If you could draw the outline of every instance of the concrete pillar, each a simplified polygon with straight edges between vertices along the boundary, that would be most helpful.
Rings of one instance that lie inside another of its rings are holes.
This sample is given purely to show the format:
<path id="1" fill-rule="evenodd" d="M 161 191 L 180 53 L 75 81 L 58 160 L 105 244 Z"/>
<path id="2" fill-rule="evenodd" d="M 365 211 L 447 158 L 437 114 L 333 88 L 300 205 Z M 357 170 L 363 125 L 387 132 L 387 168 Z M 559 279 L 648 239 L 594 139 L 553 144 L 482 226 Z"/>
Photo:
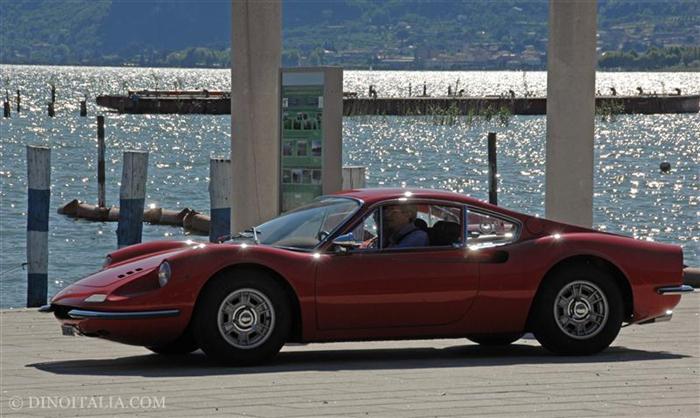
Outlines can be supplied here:
<path id="1" fill-rule="evenodd" d="M 595 96 L 596 44 L 596 27 L 597 1 L 549 0 L 549 35 L 547 89 L 547 122 L 545 214 L 547 218 L 587 227 L 592 225 Z"/>
<path id="2" fill-rule="evenodd" d="M 244 230 L 279 215 L 279 165 L 280 139 L 279 104 L 279 72 L 281 56 L 281 1 L 232 0 L 232 43 L 231 54 L 232 69 L 231 118 L 232 126 L 231 133 L 232 191 L 231 229 L 233 233 Z"/>

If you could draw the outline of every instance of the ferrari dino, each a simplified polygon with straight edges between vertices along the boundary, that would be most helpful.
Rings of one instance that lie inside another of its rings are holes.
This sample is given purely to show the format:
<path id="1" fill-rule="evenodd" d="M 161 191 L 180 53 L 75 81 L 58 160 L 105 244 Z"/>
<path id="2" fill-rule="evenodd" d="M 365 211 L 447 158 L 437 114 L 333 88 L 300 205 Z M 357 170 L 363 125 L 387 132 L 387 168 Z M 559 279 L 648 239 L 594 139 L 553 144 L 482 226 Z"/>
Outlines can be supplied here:
<path id="1" fill-rule="evenodd" d="M 679 246 L 639 240 L 526 215 L 451 192 L 401 189 L 362 189 L 320 197 L 313 202 L 237 235 L 222 237 L 218 243 L 162 241 L 135 245 L 109 253 L 102 269 L 60 291 L 43 310 L 53 312 L 67 335 L 77 334 L 142 346 L 160 354 L 182 354 L 201 349 L 209 356 L 224 363 L 244 365 L 260 363 L 274 356 L 285 343 L 360 340 L 436 338 L 466 338 L 483 345 L 509 344 L 531 331 L 544 348 L 558 354 L 580 355 L 600 352 L 614 341 L 622 325 L 650 323 L 669 319 L 682 294 L 695 290 L 683 283 L 683 252 Z"/>

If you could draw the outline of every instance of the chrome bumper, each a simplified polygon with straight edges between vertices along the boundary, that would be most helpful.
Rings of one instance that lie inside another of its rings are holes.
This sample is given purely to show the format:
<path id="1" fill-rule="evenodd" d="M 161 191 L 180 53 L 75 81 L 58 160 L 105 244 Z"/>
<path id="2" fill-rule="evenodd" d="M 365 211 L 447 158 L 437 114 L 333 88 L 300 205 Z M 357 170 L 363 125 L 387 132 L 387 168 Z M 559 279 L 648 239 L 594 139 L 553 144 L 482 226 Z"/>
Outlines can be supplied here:
<path id="1" fill-rule="evenodd" d="M 107 320 L 116 319 L 148 319 L 174 317 L 178 316 L 180 312 L 178 309 L 151 311 L 119 312 L 114 312 L 96 311 L 77 309 L 73 309 L 68 312 L 68 316 L 73 319 L 109 319 Z"/>
<path id="2" fill-rule="evenodd" d="M 696 290 L 692 286 L 688 285 L 678 285 L 680 286 L 675 286 L 661 287 L 656 289 L 658 294 L 667 295 L 674 295 L 681 294 L 692 293 Z"/>

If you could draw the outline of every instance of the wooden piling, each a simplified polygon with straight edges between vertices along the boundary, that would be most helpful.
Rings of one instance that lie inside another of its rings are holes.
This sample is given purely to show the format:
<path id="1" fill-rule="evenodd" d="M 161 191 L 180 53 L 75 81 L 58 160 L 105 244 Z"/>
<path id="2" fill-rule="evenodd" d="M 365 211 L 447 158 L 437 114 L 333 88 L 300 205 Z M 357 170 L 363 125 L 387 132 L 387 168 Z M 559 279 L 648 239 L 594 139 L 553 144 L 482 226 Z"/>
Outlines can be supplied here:
<path id="1" fill-rule="evenodd" d="M 97 118 L 97 130 L 98 152 L 97 174 L 98 186 L 98 207 L 106 207 L 105 177 L 105 145 L 104 134 L 105 136 L 104 127 L 104 116 L 100 115 Z"/>
<path id="2" fill-rule="evenodd" d="M 489 203 L 497 205 L 497 160 L 496 137 L 496 133 L 490 132 L 488 134 L 488 145 L 489 187 Z"/>
<path id="3" fill-rule="evenodd" d="M 365 177 L 366 167 L 362 166 L 346 166 L 342 168 L 342 190 L 365 188 Z"/>
<path id="4" fill-rule="evenodd" d="M 86 117 L 87 115 L 87 111 L 86 100 L 82 100 L 81 102 L 80 100 L 80 116 L 82 117 Z"/>
<path id="5" fill-rule="evenodd" d="M 28 282 L 27 291 L 27 307 L 38 307 L 44 305 L 47 300 L 48 274 L 48 234 L 50 195 L 50 148 L 42 147 L 27 146 L 28 194 L 27 229 L 27 238 L 26 247 L 28 271 L 27 278 Z"/>
<path id="6" fill-rule="evenodd" d="M 231 203 L 230 196 L 232 188 L 232 169 L 230 159 L 224 159 L 210 158 L 210 181 L 209 185 L 210 201 L 210 210 L 211 220 L 209 230 L 209 238 L 210 242 L 216 242 L 218 238 L 227 235 L 231 233 Z"/>
<path id="7" fill-rule="evenodd" d="M 53 102 L 49 102 L 51 103 L 48 103 L 48 116 L 50 117 L 54 117 L 55 115 L 54 103 Z"/>
<path id="8" fill-rule="evenodd" d="M 56 99 L 56 90 L 55 85 L 52 84 L 51 87 L 51 103 L 55 103 Z"/>
<path id="9" fill-rule="evenodd" d="M 21 104 L 20 106 L 21 100 L 20 90 L 18 89 L 17 88 L 16 95 L 16 112 L 19 113 L 20 113 L 21 109 Z"/>
<path id="10" fill-rule="evenodd" d="M 9 118 L 11 114 L 10 113 L 10 104 L 7 100 L 3 101 L 3 114 L 4 118 Z"/>
<path id="11" fill-rule="evenodd" d="M 140 243 L 142 239 L 142 220 L 144 210 L 148 160 L 148 152 L 136 151 L 125 151 L 123 155 L 123 167 L 120 194 L 120 199 L 119 218 L 117 230 L 117 238 L 118 248 L 122 248 L 134 244 Z"/>

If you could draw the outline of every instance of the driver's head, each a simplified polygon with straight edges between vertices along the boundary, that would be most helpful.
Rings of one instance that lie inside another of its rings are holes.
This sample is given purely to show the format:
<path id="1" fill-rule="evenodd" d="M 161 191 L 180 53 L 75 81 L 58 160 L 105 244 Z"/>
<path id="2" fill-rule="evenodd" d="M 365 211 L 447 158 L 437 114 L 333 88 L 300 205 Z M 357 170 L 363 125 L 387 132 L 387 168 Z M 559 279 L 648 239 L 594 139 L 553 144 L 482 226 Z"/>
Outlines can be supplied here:
<path id="1" fill-rule="evenodd" d="M 386 227 L 392 230 L 397 231 L 407 224 L 411 224 L 415 221 L 417 214 L 417 209 L 416 205 L 408 204 L 401 204 L 397 205 L 391 205 L 383 207 L 383 220 Z"/>

